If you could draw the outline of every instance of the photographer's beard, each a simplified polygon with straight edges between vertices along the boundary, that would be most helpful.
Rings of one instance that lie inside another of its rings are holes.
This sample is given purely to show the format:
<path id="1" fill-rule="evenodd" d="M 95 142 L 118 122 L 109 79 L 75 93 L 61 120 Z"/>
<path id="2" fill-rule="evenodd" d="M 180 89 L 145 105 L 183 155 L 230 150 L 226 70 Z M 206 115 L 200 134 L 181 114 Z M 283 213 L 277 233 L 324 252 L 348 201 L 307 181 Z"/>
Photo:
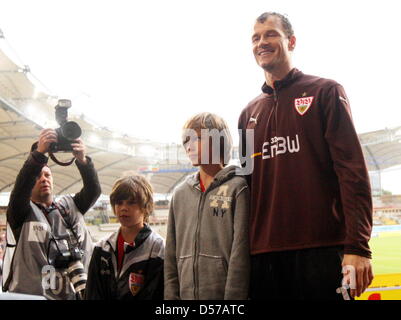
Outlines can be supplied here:
<path id="1" fill-rule="evenodd" d="M 39 190 L 32 190 L 31 199 L 33 202 L 38 203 L 39 203 L 46 206 L 47 207 L 51 205 L 53 201 L 53 198 L 51 188 L 44 188 L 44 190 L 40 188 L 37 189 Z"/>

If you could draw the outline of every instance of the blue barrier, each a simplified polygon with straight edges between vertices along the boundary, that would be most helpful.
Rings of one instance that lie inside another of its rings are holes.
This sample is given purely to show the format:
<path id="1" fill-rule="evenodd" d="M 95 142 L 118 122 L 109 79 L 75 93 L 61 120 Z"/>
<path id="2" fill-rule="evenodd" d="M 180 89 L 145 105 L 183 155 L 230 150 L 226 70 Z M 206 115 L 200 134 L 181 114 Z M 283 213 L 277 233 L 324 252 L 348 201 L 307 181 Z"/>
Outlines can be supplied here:
<path id="1" fill-rule="evenodd" d="M 384 226 L 373 226 L 373 228 L 372 232 L 378 232 L 395 231 L 401 231 L 401 225 L 388 225 Z"/>

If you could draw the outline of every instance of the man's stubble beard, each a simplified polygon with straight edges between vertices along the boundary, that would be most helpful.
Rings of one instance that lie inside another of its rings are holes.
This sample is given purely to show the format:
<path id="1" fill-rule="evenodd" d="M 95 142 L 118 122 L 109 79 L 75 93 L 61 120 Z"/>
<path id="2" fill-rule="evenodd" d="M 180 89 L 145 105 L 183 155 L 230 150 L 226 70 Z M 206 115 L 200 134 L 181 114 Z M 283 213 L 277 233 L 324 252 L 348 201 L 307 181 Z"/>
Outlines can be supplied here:
<path id="1" fill-rule="evenodd" d="M 34 199 L 37 201 L 38 199 L 40 203 L 54 202 L 53 201 L 53 197 L 52 192 L 48 193 L 40 193 L 37 195 L 37 199 Z"/>
<path id="2" fill-rule="evenodd" d="M 273 61 L 269 63 L 262 64 L 261 67 L 265 72 L 269 73 L 273 73 L 275 70 L 277 65 L 276 61 Z"/>
<path id="3" fill-rule="evenodd" d="M 266 64 L 261 66 L 264 71 L 270 73 L 275 69 L 269 64 Z"/>

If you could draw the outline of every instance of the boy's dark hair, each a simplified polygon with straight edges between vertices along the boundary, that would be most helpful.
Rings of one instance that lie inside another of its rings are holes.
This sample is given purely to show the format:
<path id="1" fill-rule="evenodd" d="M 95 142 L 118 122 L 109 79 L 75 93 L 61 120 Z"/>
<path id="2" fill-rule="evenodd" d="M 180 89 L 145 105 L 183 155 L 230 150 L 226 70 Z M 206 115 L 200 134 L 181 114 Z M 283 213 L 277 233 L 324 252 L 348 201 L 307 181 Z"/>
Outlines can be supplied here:
<path id="1" fill-rule="evenodd" d="M 280 18 L 283 28 L 283 30 L 287 37 L 289 38 L 294 35 L 293 27 L 292 26 L 287 16 L 276 12 L 266 12 L 262 14 L 255 20 L 259 23 L 263 23 L 262 24 L 271 16 L 275 16 L 279 18 Z"/>
<path id="2" fill-rule="evenodd" d="M 217 115 L 212 113 L 204 112 L 195 115 L 188 120 L 185 124 L 183 128 L 185 136 L 185 129 L 191 129 L 196 131 L 200 133 L 201 129 L 206 129 L 211 130 L 216 129 L 220 134 L 220 141 L 219 139 L 220 147 L 220 159 L 223 166 L 227 165 L 231 158 L 232 146 L 232 138 L 227 124 L 224 119 Z"/>
<path id="3" fill-rule="evenodd" d="M 127 200 L 134 201 L 144 212 L 144 221 L 148 222 L 149 215 L 153 212 L 154 205 L 153 198 L 153 191 L 152 187 L 148 181 L 143 176 L 130 174 L 119 179 L 115 183 L 112 190 L 110 196 L 110 201 L 114 214 L 116 214 L 114 210 L 116 203 L 120 201 Z"/>

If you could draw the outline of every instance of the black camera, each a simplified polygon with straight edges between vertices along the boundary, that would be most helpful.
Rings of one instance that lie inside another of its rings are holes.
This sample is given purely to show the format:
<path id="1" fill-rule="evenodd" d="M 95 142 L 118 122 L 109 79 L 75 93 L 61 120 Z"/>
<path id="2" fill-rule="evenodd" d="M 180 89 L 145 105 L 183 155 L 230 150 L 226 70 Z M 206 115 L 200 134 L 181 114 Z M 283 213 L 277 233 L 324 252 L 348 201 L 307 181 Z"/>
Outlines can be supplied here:
<path id="1" fill-rule="evenodd" d="M 83 298 L 87 280 L 87 275 L 85 272 L 84 267 L 81 261 L 83 256 L 81 250 L 78 248 L 71 248 L 67 251 L 57 253 L 59 254 L 55 257 L 54 266 L 57 269 L 67 269 L 67 273 L 70 280 L 80 300 Z"/>
<path id="2" fill-rule="evenodd" d="M 52 143 L 49 148 L 49 151 L 53 153 L 60 152 L 71 152 L 72 150 L 71 143 L 76 139 L 80 137 L 82 133 L 80 126 L 76 122 L 67 120 L 68 116 L 68 110 L 71 106 L 71 101 L 66 99 L 60 99 L 55 107 L 55 116 L 56 120 L 60 127 L 55 130 L 57 134 L 58 143 Z"/>
<path id="3" fill-rule="evenodd" d="M 71 249 L 63 252 L 58 252 L 57 256 L 55 258 L 54 263 L 54 267 L 57 269 L 67 269 L 72 262 L 79 261 L 82 259 L 82 254 L 79 248 L 69 248 Z"/>

